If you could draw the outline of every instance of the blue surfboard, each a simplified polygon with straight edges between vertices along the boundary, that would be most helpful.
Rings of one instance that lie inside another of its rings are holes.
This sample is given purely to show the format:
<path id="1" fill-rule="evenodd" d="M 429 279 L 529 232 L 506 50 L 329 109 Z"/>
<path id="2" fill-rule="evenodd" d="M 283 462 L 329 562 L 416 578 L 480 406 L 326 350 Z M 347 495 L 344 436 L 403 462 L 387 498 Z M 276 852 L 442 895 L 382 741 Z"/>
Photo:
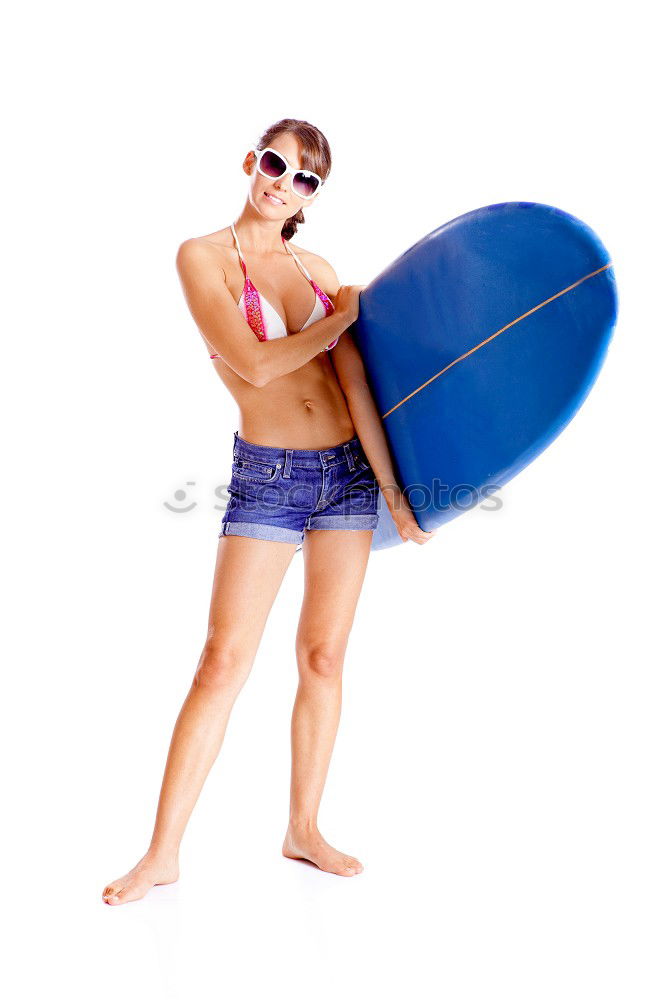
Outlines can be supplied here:
<path id="1" fill-rule="evenodd" d="M 380 413 L 398 479 L 422 530 L 432 530 L 476 505 L 515 476 L 553 441 L 575 414 L 589 392 L 603 362 L 617 317 L 617 294 L 610 256 L 590 226 L 556 207 L 530 202 L 509 202 L 482 207 L 441 226 L 406 251 L 363 290 L 352 332 L 363 358 L 370 388 Z M 373 536 L 373 550 L 402 543 L 380 494 L 380 520 Z"/>

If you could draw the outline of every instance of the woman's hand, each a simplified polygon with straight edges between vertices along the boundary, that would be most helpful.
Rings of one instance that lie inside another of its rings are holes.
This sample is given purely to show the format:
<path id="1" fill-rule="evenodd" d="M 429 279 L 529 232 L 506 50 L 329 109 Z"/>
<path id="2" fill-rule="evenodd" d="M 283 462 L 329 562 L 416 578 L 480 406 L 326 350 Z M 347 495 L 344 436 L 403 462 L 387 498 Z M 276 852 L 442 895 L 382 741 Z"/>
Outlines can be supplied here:
<path id="1" fill-rule="evenodd" d="M 335 311 L 344 313 L 349 319 L 350 324 L 357 319 L 359 311 L 359 299 L 361 291 L 367 286 L 361 285 L 341 285 L 336 294 L 333 302 Z"/>
<path id="2" fill-rule="evenodd" d="M 406 496 L 401 491 L 399 497 L 395 500 L 387 504 L 399 534 L 403 542 L 410 540 L 422 545 L 436 535 L 436 530 L 426 532 L 420 528 L 415 518 Z"/>

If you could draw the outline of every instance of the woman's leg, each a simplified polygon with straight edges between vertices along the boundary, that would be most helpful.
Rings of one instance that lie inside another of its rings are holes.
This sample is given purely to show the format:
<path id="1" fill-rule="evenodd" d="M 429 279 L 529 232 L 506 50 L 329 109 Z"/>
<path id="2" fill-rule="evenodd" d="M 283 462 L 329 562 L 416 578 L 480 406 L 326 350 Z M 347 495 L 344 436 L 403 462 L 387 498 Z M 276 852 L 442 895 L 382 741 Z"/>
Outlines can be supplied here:
<path id="1" fill-rule="evenodd" d="M 152 839 L 147 853 L 129 873 L 109 884 L 103 891 L 103 900 L 114 905 L 141 898 L 152 885 L 175 881 L 178 877 L 178 851 L 186 824 L 222 743 L 232 706 L 251 669 L 267 617 L 296 548 L 295 544 L 227 534 L 219 539 L 206 641 L 189 691 L 176 722 L 167 759 Z"/>
<path id="2" fill-rule="evenodd" d="M 283 846 L 283 855 L 293 858 L 306 858 L 323 870 L 342 875 L 355 875 L 364 868 L 358 860 L 335 849 L 323 839 L 317 828 L 317 815 L 340 718 L 344 656 L 369 557 L 372 538 L 372 530 L 324 530 L 306 531 L 303 547 L 305 566 L 305 592 L 296 641 L 299 681 L 292 719 L 292 775 L 289 825 Z"/>

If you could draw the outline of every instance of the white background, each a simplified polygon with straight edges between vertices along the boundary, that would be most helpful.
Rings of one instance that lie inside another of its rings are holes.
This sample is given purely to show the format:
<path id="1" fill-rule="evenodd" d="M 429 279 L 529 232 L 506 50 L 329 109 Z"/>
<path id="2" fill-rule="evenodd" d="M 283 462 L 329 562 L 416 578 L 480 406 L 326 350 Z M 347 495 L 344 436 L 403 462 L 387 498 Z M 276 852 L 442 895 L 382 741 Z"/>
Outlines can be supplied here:
<path id="1" fill-rule="evenodd" d="M 6 284 L 2 372 L 5 613 L 3 892 L 8 995 L 114 998 L 439 997 L 455 1000 L 664 997 L 664 874 L 663 485 L 663 162 L 657 146 L 663 130 L 662 44 L 648 3 L 356 4 L 68 3 L 17 6 L 5 27 L 1 64 L 5 99 L 2 268 Z M 366 284 L 407 247 L 448 220 L 486 204 L 522 199 L 556 205 L 592 225 L 612 255 L 620 297 L 620 318 L 604 369 L 581 411 L 550 448 L 503 490 L 501 512 L 473 511 L 442 527 L 433 542 L 373 553 L 346 658 L 342 720 L 320 815 L 324 837 L 365 862 L 363 875 L 345 880 L 280 856 L 288 812 L 290 712 L 296 687 L 294 637 L 302 590 L 302 555 L 296 554 L 270 616 L 254 670 L 233 711 L 226 740 L 184 836 L 180 881 L 125 907 L 104 906 L 101 889 L 135 864 L 148 845 L 169 738 L 204 641 L 221 509 L 213 491 L 228 478 L 236 409 L 216 375 L 182 297 L 174 263 L 181 241 L 228 225 L 242 209 L 248 187 L 241 161 L 268 125 L 286 116 L 317 124 L 331 142 L 334 172 L 297 241 L 330 260 L 343 283 Z M 171 514 L 163 504 L 189 481 L 192 512 Z"/>

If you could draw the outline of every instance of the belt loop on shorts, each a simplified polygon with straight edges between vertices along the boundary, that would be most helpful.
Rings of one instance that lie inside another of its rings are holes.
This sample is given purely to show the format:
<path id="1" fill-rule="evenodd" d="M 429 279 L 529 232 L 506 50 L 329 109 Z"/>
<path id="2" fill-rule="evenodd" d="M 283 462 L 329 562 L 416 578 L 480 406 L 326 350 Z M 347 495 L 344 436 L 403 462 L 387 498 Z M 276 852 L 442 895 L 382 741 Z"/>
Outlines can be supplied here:
<path id="1" fill-rule="evenodd" d="M 290 478 L 292 463 L 293 449 L 285 449 L 285 460 L 283 474 L 284 478 Z"/>
<path id="2" fill-rule="evenodd" d="M 234 433 L 233 454 L 233 458 L 236 459 L 237 457 L 237 445 L 238 433 L 237 429 Z"/>
<path id="3" fill-rule="evenodd" d="M 344 450 L 347 460 L 349 471 L 352 472 L 355 470 L 355 460 L 349 442 L 344 443 Z"/>

